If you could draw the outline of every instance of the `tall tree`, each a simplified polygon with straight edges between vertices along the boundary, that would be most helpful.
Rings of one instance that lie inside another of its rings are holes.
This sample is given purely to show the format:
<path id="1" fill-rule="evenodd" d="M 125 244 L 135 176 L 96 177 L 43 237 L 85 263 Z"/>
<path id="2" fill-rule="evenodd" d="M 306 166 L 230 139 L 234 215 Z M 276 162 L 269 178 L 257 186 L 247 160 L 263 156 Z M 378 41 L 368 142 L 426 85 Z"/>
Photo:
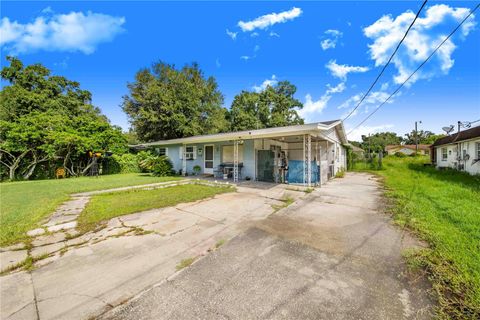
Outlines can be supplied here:
<path id="1" fill-rule="evenodd" d="M 374 152 L 384 151 L 386 145 L 397 145 L 402 143 L 403 139 L 394 132 L 382 132 L 380 133 L 376 133 L 370 136 L 362 135 L 362 143 L 361 145 L 362 149 L 367 150 Z"/>
<path id="2" fill-rule="evenodd" d="M 6 57 L 10 64 L 1 70 L 1 78 L 10 83 L 0 90 L 0 164 L 10 179 L 22 178 L 27 179 L 32 178 L 39 163 L 50 162 L 53 167 L 63 165 L 73 175 L 85 173 L 93 162 L 86 155 L 87 150 L 101 151 L 126 151 L 126 141 L 119 128 L 111 125 L 106 117 L 100 113 L 99 109 L 91 105 L 91 93 L 81 89 L 79 83 L 67 79 L 63 77 L 51 75 L 49 70 L 40 64 L 25 66 L 18 58 Z"/>
<path id="3" fill-rule="evenodd" d="M 150 68 L 141 70 L 136 74 L 134 82 L 128 84 L 129 94 L 124 96 L 123 109 L 127 114 L 138 139 L 145 142 L 204 134 L 218 133 L 226 130 L 228 126 L 226 119 L 226 110 L 222 107 L 223 97 L 218 88 L 216 81 L 213 77 L 206 78 L 197 64 L 186 65 L 180 69 L 176 69 L 174 65 L 158 62 Z"/>
<path id="4" fill-rule="evenodd" d="M 273 86 L 267 86 L 262 92 L 255 92 L 243 91 L 235 97 L 228 115 L 230 123 L 231 130 L 235 131 L 282 126 L 298 124 L 303 124 L 304 120 L 299 116 L 297 110 L 301 109 L 303 105 L 300 101 L 294 98 L 296 91 L 296 87 L 288 81 L 283 81 Z"/>
<path id="5" fill-rule="evenodd" d="M 416 139 L 415 138 L 417 135 L 418 143 L 421 144 L 431 144 L 435 142 L 436 140 L 445 136 L 444 134 L 434 134 L 433 132 L 429 131 L 418 130 L 417 134 L 415 134 L 415 130 L 413 130 L 409 133 L 405 134 L 406 138 L 405 139 L 405 143 L 408 144 L 415 144 Z"/>

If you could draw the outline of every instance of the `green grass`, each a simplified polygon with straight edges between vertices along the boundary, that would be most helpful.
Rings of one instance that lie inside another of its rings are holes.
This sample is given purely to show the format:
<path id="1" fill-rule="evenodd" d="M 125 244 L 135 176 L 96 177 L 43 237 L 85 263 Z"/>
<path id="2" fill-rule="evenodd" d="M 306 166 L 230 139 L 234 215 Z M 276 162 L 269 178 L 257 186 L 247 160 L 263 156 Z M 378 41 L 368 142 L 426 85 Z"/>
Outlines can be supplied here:
<path id="1" fill-rule="evenodd" d="M 438 317 L 448 319 L 480 319 L 480 177 L 451 170 L 441 171 L 422 165 L 429 160 L 421 157 L 398 159 L 400 158 L 386 157 L 383 163 L 383 170 L 373 172 L 385 178 L 386 194 L 393 202 L 393 211 L 396 222 L 413 230 L 430 244 L 430 248 L 411 252 L 405 255 L 409 264 L 426 270 L 439 300 Z"/>
<path id="2" fill-rule="evenodd" d="M 234 188 L 229 186 L 209 186 L 198 184 L 188 184 L 165 188 L 149 190 L 133 190 L 103 194 L 93 196 L 83 212 L 80 215 L 78 221 L 78 228 L 82 231 L 86 231 L 94 229 L 103 222 L 115 217 L 136 212 L 157 208 L 172 206 L 179 203 L 190 202 L 211 197 L 217 194 L 234 191 Z"/>
<path id="3" fill-rule="evenodd" d="M 86 177 L 55 180 L 44 180 L 0 183 L 0 246 L 8 245 L 25 239 L 27 231 L 37 227 L 40 221 L 52 214 L 56 207 L 68 199 L 70 194 L 74 193 L 105 189 L 119 187 L 137 185 L 166 181 L 180 178 L 172 177 L 155 177 L 145 174 L 131 173 L 133 174 L 120 174 L 95 177 Z"/>
<path id="4" fill-rule="evenodd" d="M 285 208 L 294 203 L 294 199 L 291 197 L 288 196 L 281 199 L 279 200 L 283 203 L 281 204 L 274 204 L 270 206 L 274 209 L 274 212 L 276 212 L 284 208 Z"/>
<path id="5" fill-rule="evenodd" d="M 217 241 L 215 245 L 215 249 L 217 249 L 221 247 L 221 246 L 225 244 L 226 241 L 223 239 L 221 239 Z"/>
<path id="6" fill-rule="evenodd" d="M 190 257 L 192 258 L 187 258 L 182 260 L 176 267 L 177 272 L 178 271 L 187 267 L 191 265 L 196 259 L 195 257 Z"/>

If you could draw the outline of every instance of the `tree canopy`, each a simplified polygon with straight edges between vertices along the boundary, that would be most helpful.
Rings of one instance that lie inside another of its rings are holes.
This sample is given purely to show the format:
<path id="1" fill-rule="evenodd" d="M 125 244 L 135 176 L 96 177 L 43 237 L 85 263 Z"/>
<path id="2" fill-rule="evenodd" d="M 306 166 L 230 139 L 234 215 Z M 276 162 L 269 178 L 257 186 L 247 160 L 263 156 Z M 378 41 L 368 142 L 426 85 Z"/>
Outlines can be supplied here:
<path id="1" fill-rule="evenodd" d="M 433 132 L 429 131 L 418 130 L 417 135 L 418 143 L 421 144 L 433 144 L 436 140 L 445 136 L 444 134 L 434 134 Z M 415 130 L 413 130 L 409 133 L 405 134 L 406 138 L 404 140 L 406 145 L 407 144 L 415 144 Z"/>
<path id="2" fill-rule="evenodd" d="M 176 69 L 174 65 L 158 62 L 150 68 L 143 69 L 137 72 L 134 82 L 128 84 L 129 94 L 123 97 L 123 109 L 127 114 L 138 139 L 144 142 L 222 132 L 228 129 L 228 124 L 226 118 L 226 109 L 222 107 L 223 97 L 214 78 L 212 77 L 206 78 L 196 63 L 186 65 L 180 69 Z"/>
<path id="3" fill-rule="evenodd" d="M 51 75 L 50 70 L 39 64 L 24 66 L 19 59 L 12 57 L 6 57 L 10 64 L 1 70 L 1 77 L 9 83 L 0 92 L 0 163 L 2 167 L 2 174 L 6 173 L 10 179 L 22 178 L 28 179 L 35 175 L 36 170 L 41 164 L 44 171 L 49 172 L 62 165 L 72 175 L 77 175 L 85 173 L 93 162 L 85 156 L 87 151 L 103 152 L 107 151 L 122 152 L 126 150 L 126 140 L 119 127 L 112 126 L 100 110 L 91 104 L 91 93 L 80 88 L 80 84 L 60 76 Z"/>
<path id="4" fill-rule="evenodd" d="M 255 92 L 243 91 L 234 98 L 228 117 L 230 124 L 230 129 L 234 131 L 274 127 L 298 124 L 303 124 L 304 120 L 299 115 L 297 111 L 303 107 L 303 104 L 298 100 L 294 98 L 296 87 L 288 81 L 282 81 L 273 86 L 267 86 L 262 92 Z"/>
<path id="5" fill-rule="evenodd" d="M 382 132 L 380 133 L 376 133 L 369 136 L 363 135 L 362 136 L 361 148 L 366 151 L 371 150 L 369 151 L 375 152 L 384 151 L 386 145 L 397 145 L 402 143 L 403 139 L 402 137 L 393 132 Z"/>

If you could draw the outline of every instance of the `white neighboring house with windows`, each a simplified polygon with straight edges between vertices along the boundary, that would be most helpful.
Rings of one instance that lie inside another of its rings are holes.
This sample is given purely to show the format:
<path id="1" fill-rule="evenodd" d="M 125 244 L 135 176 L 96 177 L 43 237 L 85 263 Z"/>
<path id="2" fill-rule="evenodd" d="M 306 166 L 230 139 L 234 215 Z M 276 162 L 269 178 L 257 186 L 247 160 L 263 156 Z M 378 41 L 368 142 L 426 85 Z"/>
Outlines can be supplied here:
<path id="1" fill-rule="evenodd" d="M 480 125 L 448 136 L 437 140 L 432 146 L 432 161 L 437 168 L 451 168 L 467 172 L 471 174 L 480 174 Z"/>

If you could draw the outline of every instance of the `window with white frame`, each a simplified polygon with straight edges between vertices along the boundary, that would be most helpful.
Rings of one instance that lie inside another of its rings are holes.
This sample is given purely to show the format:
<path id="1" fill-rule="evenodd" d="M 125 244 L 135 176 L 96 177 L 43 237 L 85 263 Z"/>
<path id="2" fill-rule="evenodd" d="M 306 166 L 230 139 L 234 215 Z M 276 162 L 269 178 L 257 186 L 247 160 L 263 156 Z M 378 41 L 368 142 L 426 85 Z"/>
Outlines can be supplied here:
<path id="1" fill-rule="evenodd" d="M 194 146 L 186 146 L 185 149 L 185 159 L 188 160 L 192 160 L 196 159 L 196 147 Z M 179 158 L 182 159 L 183 159 L 183 147 L 180 147 L 179 150 Z"/>
<path id="2" fill-rule="evenodd" d="M 477 142 L 476 145 L 476 159 L 480 159 L 480 142 Z"/>
<path id="3" fill-rule="evenodd" d="M 168 156 L 168 148 L 164 147 L 159 147 L 155 149 L 156 153 L 160 156 Z"/>
<path id="4" fill-rule="evenodd" d="M 448 156 L 447 149 L 448 148 L 441 148 L 442 160 L 445 161 L 446 161 Z"/>

